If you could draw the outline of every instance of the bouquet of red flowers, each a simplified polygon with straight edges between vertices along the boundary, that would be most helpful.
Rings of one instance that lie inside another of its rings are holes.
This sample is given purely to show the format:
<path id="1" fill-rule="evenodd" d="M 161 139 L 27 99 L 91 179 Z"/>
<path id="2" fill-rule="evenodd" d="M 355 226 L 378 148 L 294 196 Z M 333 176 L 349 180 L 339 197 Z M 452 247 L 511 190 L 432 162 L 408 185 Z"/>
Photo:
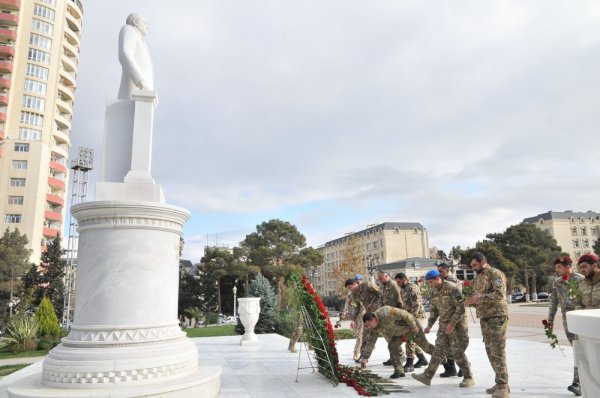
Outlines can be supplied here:
<path id="1" fill-rule="evenodd" d="M 474 293 L 474 287 L 471 281 L 469 280 L 465 280 L 462 284 L 462 296 L 465 300 L 471 297 Z"/>
<path id="2" fill-rule="evenodd" d="M 578 285 L 577 281 L 573 278 L 569 279 L 569 275 L 563 275 L 562 278 L 563 282 L 567 284 L 569 293 L 568 296 L 569 300 L 575 300 L 577 296 L 578 286 Z"/>

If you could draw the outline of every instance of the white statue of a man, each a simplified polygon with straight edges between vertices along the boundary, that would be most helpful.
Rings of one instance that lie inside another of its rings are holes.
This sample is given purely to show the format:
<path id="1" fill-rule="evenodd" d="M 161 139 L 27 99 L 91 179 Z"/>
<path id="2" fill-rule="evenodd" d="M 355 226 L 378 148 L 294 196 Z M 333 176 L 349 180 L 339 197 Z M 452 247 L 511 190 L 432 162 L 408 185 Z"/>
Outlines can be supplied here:
<path id="1" fill-rule="evenodd" d="M 148 33 L 148 29 L 144 20 L 140 15 L 133 13 L 126 18 L 126 23 L 121 30 L 119 36 L 119 58 L 122 68 L 122 77 L 118 95 L 118 99 L 131 100 L 132 90 L 137 89 L 150 90 L 154 90 L 154 71 L 151 57 L 144 36 Z"/>

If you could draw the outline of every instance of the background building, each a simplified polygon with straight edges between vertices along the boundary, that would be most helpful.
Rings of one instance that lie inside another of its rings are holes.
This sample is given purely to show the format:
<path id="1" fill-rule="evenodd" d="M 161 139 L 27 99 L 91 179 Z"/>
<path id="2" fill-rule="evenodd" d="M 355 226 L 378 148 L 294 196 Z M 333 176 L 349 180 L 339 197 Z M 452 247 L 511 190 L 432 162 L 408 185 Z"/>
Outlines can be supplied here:
<path id="1" fill-rule="evenodd" d="M 385 222 L 387 223 L 369 225 L 366 229 L 352 233 L 328 242 L 317 249 L 324 255 L 324 263 L 317 267 L 313 275 L 314 286 L 321 295 L 331 295 L 342 281 L 336 279 L 333 275 L 334 266 L 339 266 L 343 259 L 343 255 L 349 243 L 355 237 L 356 253 L 362 263 L 362 270 L 365 275 L 369 275 L 369 266 L 373 271 L 380 265 L 414 257 L 428 257 L 429 252 L 428 231 L 419 223 Z"/>
<path id="2" fill-rule="evenodd" d="M 65 218 L 66 193 L 68 185 L 68 155 L 79 52 L 83 12 L 80 0 L 0 0 L 0 229 L 15 228 L 27 235 L 32 252 L 31 261 L 38 262 L 47 240 L 62 232 Z"/>
<path id="3" fill-rule="evenodd" d="M 581 212 L 575 212 L 571 210 L 567 210 L 563 212 L 550 211 L 533 217 L 527 218 L 522 222 L 534 224 L 543 231 L 554 238 L 561 247 L 563 252 L 567 253 L 576 261 L 582 254 L 589 253 L 593 251 L 592 247 L 600 235 L 600 214 L 593 211 Z"/>

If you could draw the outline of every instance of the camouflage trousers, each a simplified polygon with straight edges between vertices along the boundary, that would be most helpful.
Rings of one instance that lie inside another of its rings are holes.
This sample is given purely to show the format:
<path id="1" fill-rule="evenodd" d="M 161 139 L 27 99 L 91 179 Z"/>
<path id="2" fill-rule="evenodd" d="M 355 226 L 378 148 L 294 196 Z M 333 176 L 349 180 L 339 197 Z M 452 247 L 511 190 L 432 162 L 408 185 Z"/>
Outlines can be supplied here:
<path id="1" fill-rule="evenodd" d="M 567 322 L 566 315 L 564 312 L 562 315 L 564 331 L 570 344 L 573 345 L 573 341 L 577 339 L 577 336 L 574 334 L 569 332 Z M 574 370 L 573 383 L 581 384 L 580 383 L 580 381 L 577 367 L 575 366 L 574 365 Z"/>
<path id="2" fill-rule="evenodd" d="M 435 347 L 427 368 L 424 373 L 430 380 L 434 376 L 440 364 L 444 363 L 446 359 L 452 356 L 463 373 L 464 377 L 472 377 L 471 367 L 465 353 L 469 343 L 468 329 L 466 324 L 457 324 L 452 334 L 447 334 L 446 329 L 449 323 L 440 323 L 436 338 Z"/>
<path id="3" fill-rule="evenodd" d="M 508 326 L 508 317 L 490 317 L 492 318 L 481 319 L 480 324 L 487 355 L 491 365 L 495 373 L 495 383 L 498 385 L 508 385 L 508 373 L 506 361 L 506 352 L 505 348 L 506 344 L 506 334 Z"/>
<path id="4" fill-rule="evenodd" d="M 395 372 L 404 373 L 403 362 L 405 357 L 403 347 L 402 349 L 402 344 L 405 340 L 404 336 L 394 336 L 390 337 L 386 336 L 386 340 L 388 343 L 388 348 Z M 421 326 L 419 325 L 419 333 L 414 337 L 414 341 L 407 343 L 408 344 L 412 343 L 421 347 L 426 353 L 431 354 L 433 353 L 435 346 L 428 342 L 428 341 Z M 411 335 L 407 328 L 405 333 L 402 335 Z"/>
<path id="5" fill-rule="evenodd" d="M 358 316 L 360 317 L 355 321 L 355 329 L 356 340 L 353 355 L 353 359 L 357 360 L 360 358 L 360 354 L 363 341 L 366 341 L 365 334 L 368 334 L 368 329 L 364 327 L 362 317 Z"/>
<path id="6" fill-rule="evenodd" d="M 411 359 L 415 359 L 415 355 L 419 355 L 423 353 L 423 350 L 413 341 L 406 343 L 406 354 L 407 358 Z M 421 320 L 417 318 L 417 321 L 420 327 L 420 324 Z"/>

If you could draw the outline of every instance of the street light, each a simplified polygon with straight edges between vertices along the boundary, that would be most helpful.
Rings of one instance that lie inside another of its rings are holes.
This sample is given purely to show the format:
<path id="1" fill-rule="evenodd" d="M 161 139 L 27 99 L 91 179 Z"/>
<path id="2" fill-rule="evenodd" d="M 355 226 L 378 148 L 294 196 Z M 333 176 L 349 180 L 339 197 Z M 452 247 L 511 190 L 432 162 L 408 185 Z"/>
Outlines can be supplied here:
<path id="1" fill-rule="evenodd" d="M 237 288 L 235 284 L 236 282 L 237 284 L 237 279 L 235 282 L 232 291 L 233 289 L 234 305 L 234 309 L 233 314 L 235 320 L 236 317 L 236 300 Z"/>
<path id="2" fill-rule="evenodd" d="M 367 261 L 368 265 L 367 264 L 367 269 L 370 275 L 371 279 L 371 283 L 375 283 L 374 272 L 378 267 L 379 266 L 374 265 L 374 258 L 372 255 L 368 255 L 367 257 Z"/>

